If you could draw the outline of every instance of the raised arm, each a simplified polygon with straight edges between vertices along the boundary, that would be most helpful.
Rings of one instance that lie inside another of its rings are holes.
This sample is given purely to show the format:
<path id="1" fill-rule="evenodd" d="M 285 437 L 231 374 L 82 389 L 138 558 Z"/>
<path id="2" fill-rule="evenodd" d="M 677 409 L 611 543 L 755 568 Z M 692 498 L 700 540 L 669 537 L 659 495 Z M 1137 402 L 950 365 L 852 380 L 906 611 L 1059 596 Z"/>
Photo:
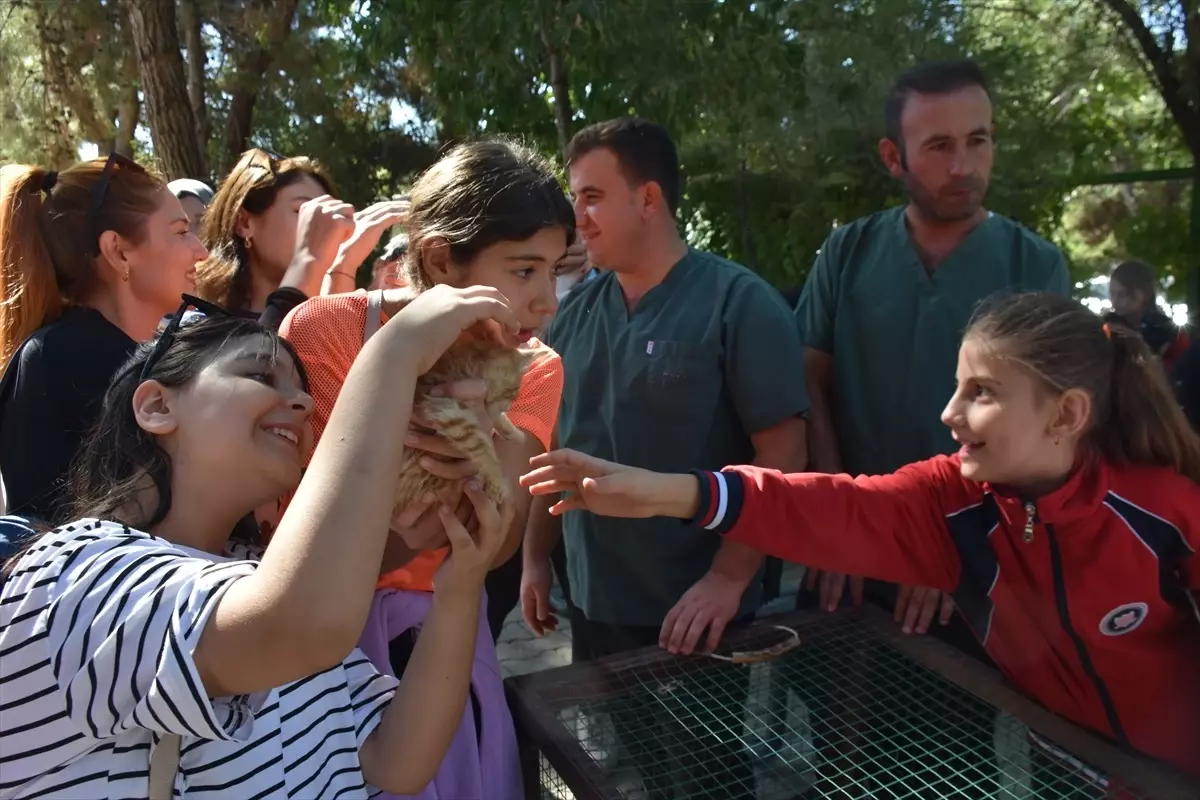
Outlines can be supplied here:
<path id="1" fill-rule="evenodd" d="M 392 511 L 393 489 L 400 470 L 416 380 L 469 324 L 494 316 L 515 332 L 517 322 L 496 291 L 479 287 L 457 291 L 438 287 L 415 300 L 364 346 L 348 375 L 306 473 L 254 575 L 231 585 L 206 626 L 195 657 L 206 690 L 213 696 L 244 694 L 279 686 L 337 663 L 351 651 L 363 628 L 379 570 Z"/>

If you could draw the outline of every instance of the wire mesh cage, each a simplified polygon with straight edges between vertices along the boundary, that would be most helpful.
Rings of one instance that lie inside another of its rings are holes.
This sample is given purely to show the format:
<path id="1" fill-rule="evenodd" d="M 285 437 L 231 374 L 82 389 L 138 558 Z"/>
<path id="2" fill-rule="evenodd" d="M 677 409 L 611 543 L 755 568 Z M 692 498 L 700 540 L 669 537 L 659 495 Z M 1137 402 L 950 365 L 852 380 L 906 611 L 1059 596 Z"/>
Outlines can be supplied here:
<path id="1" fill-rule="evenodd" d="M 882 612 L 865 608 L 832 615 L 801 611 L 760 621 L 726 637 L 725 661 L 706 656 L 675 657 L 655 648 L 509 679 L 508 694 L 522 742 L 528 796 L 551 800 L 656 800 L 662 799 L 787 800 L 806 798 L 993 798 L 1170 800 L 1200 798 L 1195 782 L 1163 766 L 1127 753 L 1045 711 L 1007 687 L 998 674 L 930 637 L 906 637 Z M 784 631 L 796 631 L 801 644 L 792 648 Z"/>

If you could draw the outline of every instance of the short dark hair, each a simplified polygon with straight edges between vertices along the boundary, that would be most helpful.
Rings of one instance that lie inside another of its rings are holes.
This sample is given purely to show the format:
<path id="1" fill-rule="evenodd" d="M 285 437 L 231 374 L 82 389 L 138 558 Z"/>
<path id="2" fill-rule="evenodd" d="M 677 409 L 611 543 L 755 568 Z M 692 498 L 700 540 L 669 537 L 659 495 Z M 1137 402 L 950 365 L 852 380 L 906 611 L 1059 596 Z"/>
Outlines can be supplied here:
<path id="1" fill-rule="evenodd" d="M 978 86 L 991 96 L 985 73 L 973 60 L 960 60 L 924 62 L 902 73 L 894 82 L 887 95 L 884 111 L 886 137 L 903 148 L 901 118 L 909 96 L 913 94 L 936 95 L 948 94 L 972 86 Z"/>
<path id="2" fill-rule="evenodd" d="M 1141 292 L 1148 308 L 1153 308 L 1157 299 L 1157 277 L 1154 267 L 1143 261 L 1134 259 L 1122 262 L 1110 273 L 1110 281 L 1115 281 L 1127 290 Z"/>
<path id="3" fill-rule="evenodd" d="M 682 191 L 679 160 L 676 147 L 665 127 L 656 123 L 636 117 L 622 117 L 587 126 L 576 133 L 568 145 L 566 156 L 566 165 L 597 149 L 606 148 L 614 153 L 628 181 L 639 184 L 653 181 L 659 185 L 672 215 L 677 212 Z"/>

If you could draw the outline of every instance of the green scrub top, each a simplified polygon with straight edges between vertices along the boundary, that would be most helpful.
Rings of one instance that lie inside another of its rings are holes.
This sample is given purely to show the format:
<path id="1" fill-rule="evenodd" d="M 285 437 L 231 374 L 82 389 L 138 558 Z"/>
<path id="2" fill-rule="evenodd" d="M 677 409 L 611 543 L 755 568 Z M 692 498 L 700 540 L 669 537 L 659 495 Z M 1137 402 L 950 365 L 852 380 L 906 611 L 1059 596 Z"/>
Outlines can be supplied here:
<path id="1" fill-rule="evenodd" d="M 835 365 L 835 395 L 830 401 L 844 469 L 851 474 L 886 474 L 908 464 L 958 449 L 940 415 L 954 391 L 958 348 L 967 323 L 980 302 L 1000 293 L 1047 291 L 1069 296 L 1068 272 L 1059 249 L 1012 220 L 993 214 L 983 222 L 933 271 L 926 268 L 914 247 L 905 220 L 904 207 L 871 215 L 835 230 L 821 248 L 796 310 L 806 346 L 833 356 Z"/>
<path id="2" fill-rule="evenodd" d="M 745 267 L 693 249 L 629 311 L 615 273 L 608 272 L 568 294 L 544 338 L 563 357 L 564 387 L 557 429 L 560 446 L 637 467 L 676 472 L 753 462 L 755 453 L 750 436 L 807 411 L 800 334 L 795 320 L 778 292 Z M 563 523 L 572 600 L 588 620 L 624 626 L 658 626 L 684 593 L 708 571 L 720 543 L 716 534 L 703 534 L 673 519 L 621 520 L 575 510 L 565 515 Z M 761 602 L 761 579 L 756 578 L 744 594 L 740 615 L 754 611 Z"/>

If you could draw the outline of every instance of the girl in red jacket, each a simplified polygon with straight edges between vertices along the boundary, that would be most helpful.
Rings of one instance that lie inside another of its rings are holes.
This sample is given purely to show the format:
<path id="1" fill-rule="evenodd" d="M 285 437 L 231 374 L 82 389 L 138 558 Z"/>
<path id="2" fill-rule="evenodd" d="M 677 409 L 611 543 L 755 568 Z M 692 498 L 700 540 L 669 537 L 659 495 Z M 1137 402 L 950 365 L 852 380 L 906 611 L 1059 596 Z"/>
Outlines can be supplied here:
<path id="1" fill-rule="evenodd" d="M 1195 596 L 1200 580 L 1200 444 L 1174 400 L 1158 364 L 1136 332 L 1111 327 L 1073 301 L 1044 293 L 1005 297 L 977 315 L 965 332 L 957 369 L 957 388 L 942 416 L 961 449 L 879 477 L 817 474 L 788 474 L 745 466 L 681 475 L 656 474 L 563 450 L 537 457 L 522 482 L 534 494 L 567 492 L 551 513 L 574 510 L 619 517 L 672 516 L 782 558 L 821 569 L 950 591 L 979 640 L 1013 683 L 1045 707 L 1117 741 L 1200 775 L 1200 614 Z"/>

